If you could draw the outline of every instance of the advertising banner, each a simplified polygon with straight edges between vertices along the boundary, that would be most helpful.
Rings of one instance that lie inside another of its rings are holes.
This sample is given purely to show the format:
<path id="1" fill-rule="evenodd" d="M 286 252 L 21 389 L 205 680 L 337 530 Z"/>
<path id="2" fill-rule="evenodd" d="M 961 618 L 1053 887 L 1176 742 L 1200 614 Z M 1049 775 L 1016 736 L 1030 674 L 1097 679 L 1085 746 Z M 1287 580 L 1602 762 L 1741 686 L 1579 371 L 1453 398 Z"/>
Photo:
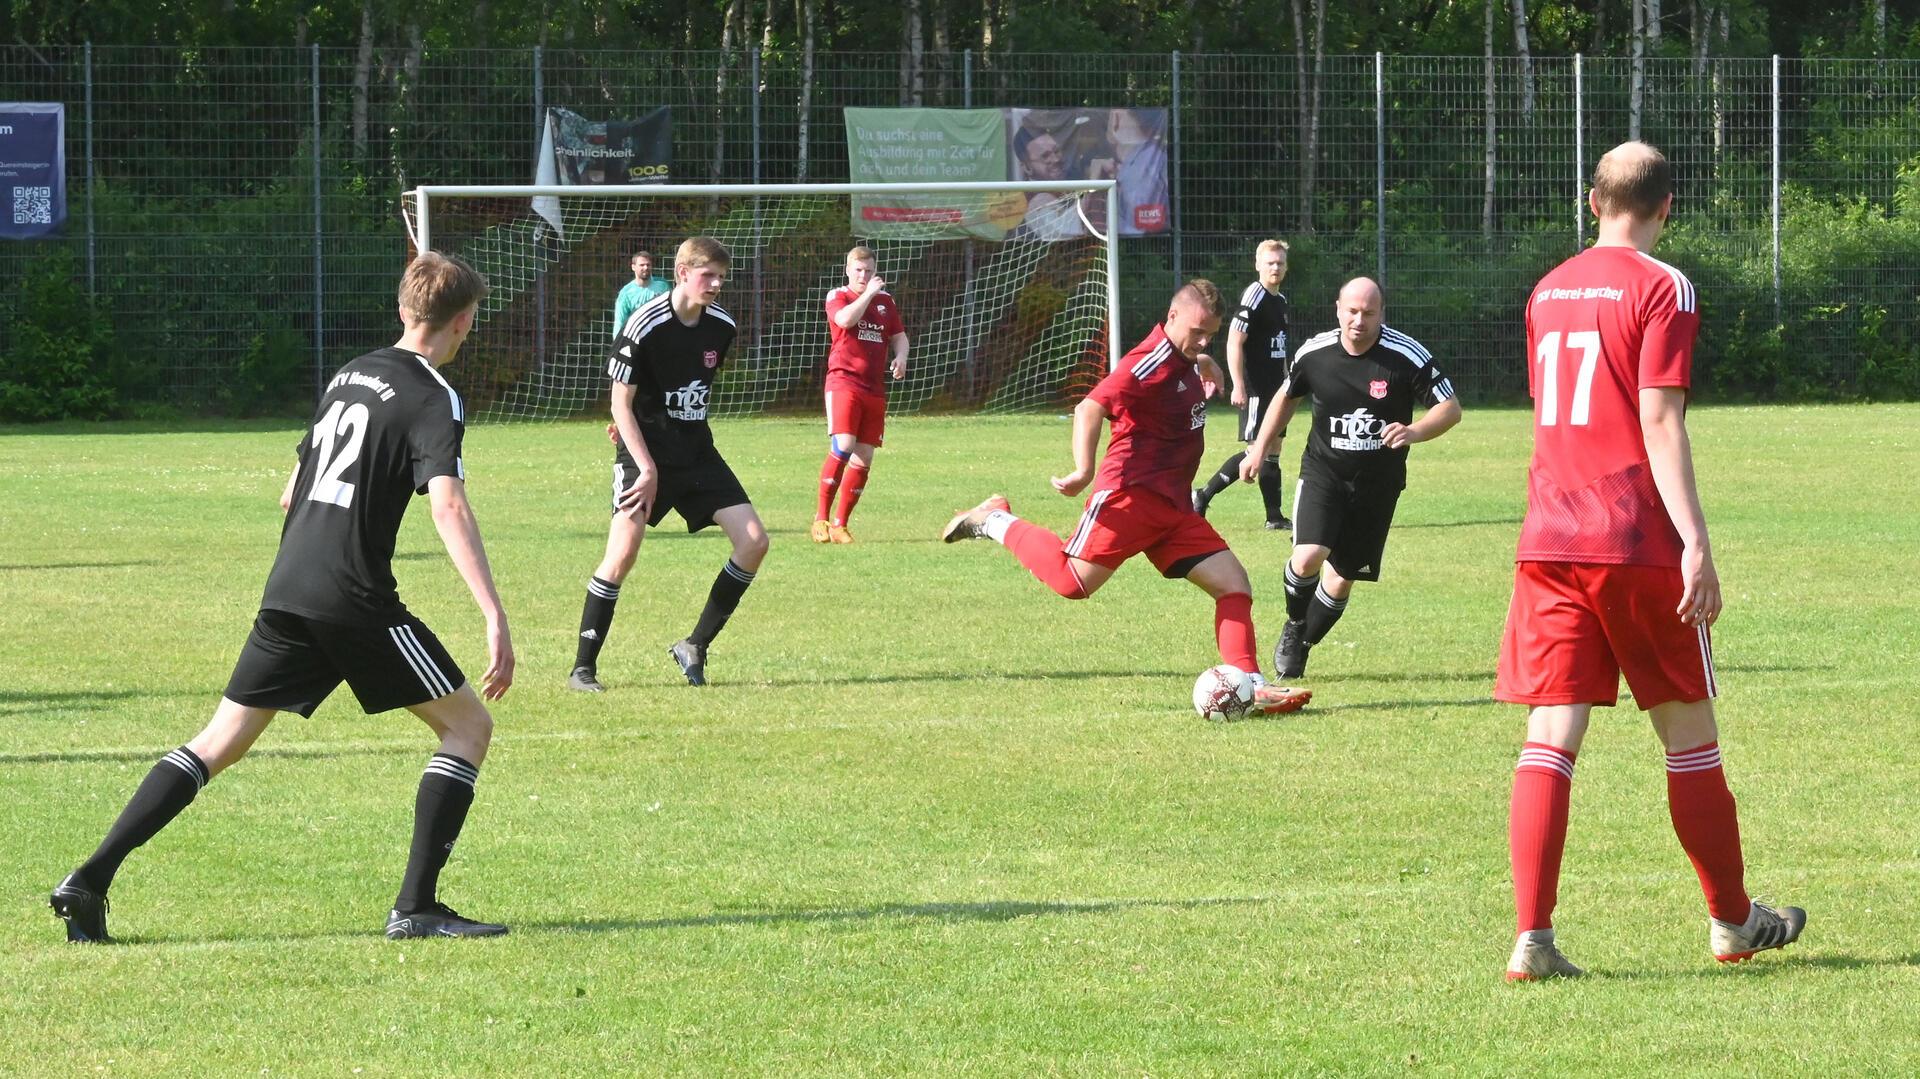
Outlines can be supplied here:
<path id="1" fill-rule="evenodd" d="M 1009 178 L 1004 115 L 999 109 L 851 108 L 844 109 L 851 183 L 997 182 Z M 1020 222 L 1025 202 L 1019 195 L 907 194 L 895 196 L 861 195 L 853 199 L 852 232 L 861 237 L 911 236 L 929 238 L 972 236 L 997 241 Z"/>
<path id="2" fill-rule="evenodd" d="M 64 105 L 57 103 L 0 103 L 0 194 L 6 197 L 7 210 L 0 214 L 0 238 L 25 239 L 46 236 L 58 231 L 67 217 L 65 181 L 64 132 Z"/>
<path id="3" fill-rule="evenodd" d="M 1166 233 L 1171 226 L 1166 139 L 1168 112 L 1160 108 L 1086 108 L 1045 110 L 1016 108 L 1006 110 L 1011 178 L 1023 180 L 1116 179 L 1121 237 Z M 1084 225 L 1076 215 L 1047 209 L 1054 197 L 1033 194 L 1023 216 L 1023 227 L 1044 238 L 1061 239 L 1084 234 Z M 1090 199 L 1085 207 L 1089 215 L 1104 214 L 1104 206 Z"/>
<path id="4" fill-rule="evenodd" d="M 635 120 L 593 121 L 564 108 L 548 108 L 533 182 L 544 185 L 591 186 L 669 183 L 671 179 L 672 131 L 670 108 L 662 106 Z M 558 235 L 562 230 L 558 199 L 537 196 L 532 204 Z"/>

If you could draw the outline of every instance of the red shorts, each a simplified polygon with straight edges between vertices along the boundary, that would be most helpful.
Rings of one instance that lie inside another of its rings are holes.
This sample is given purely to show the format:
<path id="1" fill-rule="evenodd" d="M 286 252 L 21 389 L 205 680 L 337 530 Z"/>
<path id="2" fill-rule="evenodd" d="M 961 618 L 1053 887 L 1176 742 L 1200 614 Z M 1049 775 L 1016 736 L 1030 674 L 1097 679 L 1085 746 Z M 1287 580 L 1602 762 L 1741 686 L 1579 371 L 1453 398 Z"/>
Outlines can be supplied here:
<path id="1" fill-rule="evenodd" d="M 1672 701 L 1690 702 L 1717 696 L 1709 629 L 1683 624 L 1675 611 L 1684 588 L 1677 567 L 1521 561 L 1517 566 L 1514 591 L 1503 639 L 1494 696 L 1499 700 L 1530 705 L 1616 704 L 1621 674 L 1642 711 Z"/>
<path id="2" fill-rule="evenodd" d="M 856 442 L 878 446 L 883 444 L 886 399 L 883 394 L 834 385 L 825 391 L 826 411 L 830 436 L 843 434 L 852 436 Z"/>
<path id="3" fill-rule="evenodd" d="M 1113 569 L 1142 551 L 1165 577 L 1182 577 L 1205 557 L 1228 549 L 1228 545 L 1204 517 L 1193 511 L 1190 504 L 1175 504 L 1163 496 L 1138 486 L 1094 492 L 1088 499 L 1082 517 L 1066 543 L 1066 555 Z"/>

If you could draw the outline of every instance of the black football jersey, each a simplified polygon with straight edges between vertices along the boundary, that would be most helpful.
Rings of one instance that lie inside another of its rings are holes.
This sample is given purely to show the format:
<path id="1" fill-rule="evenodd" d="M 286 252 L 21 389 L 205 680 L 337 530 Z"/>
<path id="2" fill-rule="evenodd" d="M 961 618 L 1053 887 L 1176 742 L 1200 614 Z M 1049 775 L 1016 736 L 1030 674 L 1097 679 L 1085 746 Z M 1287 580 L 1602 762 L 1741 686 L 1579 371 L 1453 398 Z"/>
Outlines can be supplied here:
<path id="1" fill-rule="evenodd" d="M 1344 480 L 1404 485 L 1408 447 L 1386 448 L 1381 434 L 1389 423 L 1412 423 L 1416 406 L 1434 406 L 1456 396 L 1449 380 L 1439 371 L 1428 351 L 1410 336 L 1383 325 L 1378 342 L 1360 357 L 1347 354 L 1338 331 L 1327 331 L 1305 342 L 1294 356 L 1282 391 L 1287 398 L 1312 398 L 1312 429 L 1302 463 L 1303 473 L 1312 466 L 1323 467 Z"/>
<path id="2" fill-rule="evenodd" d="M 718 305 L 707 305 L 696 324 L 688 327 L 674 314 L 671 291 L 634 311 L 616 339 L 608 363 L 608 377 L 633 386 L 636 417 L 651 456 L 661 465 L 683 464 L 714 443 L 707 420 L 711 390 L 737 332 L 734 318 Z"/>
<path id="3" fill-rule="evenodd" d="M 391 568 L 396 536 L 411 495 L 426 493 L 429 481 L 439 475 L 465 479 L 461 458 L 465 415 L 458 395 L 423 356 L 396 346 L 357 357 L 338 371 L 323 394 L 312 423 L 298 445 L 299 464 L 277 556 L 260 605 L 332 623 L 389 625 L 404 612 Z"/>
<path id="4" fill-rule="evenodd" d="M 1289 352 L 1289 301 L 1284 294 L 1269 292 L 1258 280 L 1244 290 L 1231 321 L 1231 327 L 1245 335 L 1243 355 L 1249 395 L 1270 398 L 1286 377 Z"/>

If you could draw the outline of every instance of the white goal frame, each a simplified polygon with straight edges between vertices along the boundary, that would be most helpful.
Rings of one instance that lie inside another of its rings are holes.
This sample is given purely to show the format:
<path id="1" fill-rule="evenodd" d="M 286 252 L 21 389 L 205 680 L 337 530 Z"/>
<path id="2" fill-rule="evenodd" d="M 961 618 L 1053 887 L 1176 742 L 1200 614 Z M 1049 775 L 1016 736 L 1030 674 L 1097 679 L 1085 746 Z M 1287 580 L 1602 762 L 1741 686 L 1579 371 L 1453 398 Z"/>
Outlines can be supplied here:
<path id="1" fill-rule="evenodd" d="M 403 193 L 414 211 L 408 232 L 417 252 L 432 250 L 431 206 L 435 197 L 530 198 L 563 196 L 570 199 L 656 197 L 951 194 L 956 193 L 1053 193 L 1094 192 L 1105 197 L 1107 229 L 1103 236 L 1081 209 L 1079 216 L 1088 233 L 1105 244 L 1107 263 L 1108 366 L 1111 370 L 1120 360 L 1119 246 L 1117 180 L 913 183 L 895 183 L 587 185 L 422 185 Z"/>

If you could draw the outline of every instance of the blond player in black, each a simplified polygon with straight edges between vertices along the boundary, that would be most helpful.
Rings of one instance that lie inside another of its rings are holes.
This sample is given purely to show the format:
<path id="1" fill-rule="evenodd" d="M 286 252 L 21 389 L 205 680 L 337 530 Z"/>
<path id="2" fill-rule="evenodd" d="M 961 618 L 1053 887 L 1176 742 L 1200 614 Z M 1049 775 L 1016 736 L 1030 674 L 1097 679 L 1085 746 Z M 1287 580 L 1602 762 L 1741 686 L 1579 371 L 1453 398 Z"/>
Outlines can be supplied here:
<path id="1" fill-rule="evenodd" d="M 1254 440 L 1267 412 L 1275 406 L 1288 368 L 1290 326 L 1288 297 L 1278 291 L 1288 272 L 1288 245 L 1279 239 L 1268 239 L 1257 245 L 1255 263 L 1257 279 L 1243 291 L 1227 335 L 1227 359 L 1232 382 L 1231 402 L 1240 409 L 1239 438 L 1250 444 Z M 1282 508 L 1283 478 L 1276 448 L 1276 454 L 1259 460 L 1258 482 L 1265 509 L 1265 529 L 1284 532 L 1292 527 Z M 1243 450 L 1228 457 L 1202 487 L 1194 490 L 1193 508 L 1204 515 L 1213 497 L 1240 479 L 1241 465 L 1248 455 Z"/>
<path id="2" fill-rule="evenodd" d="M 396 534 L 411 496 L 427 494 L 435 526 L 488 623 L 488 666 L 481 679 L 486 699 L 499 699 L 511 685 L 515 659 L 507 624 L 464 486 L 462 402 L 436 369 L 452 360 L 469 333 L 487 282 L 464 262 L 430 253 L 413 260 L 400 283 L 398 302 L 404 333 L 396 345 L 356 358 L 334 375 L 298 448 L 298 464 L 280 497 L 285 516 L 280 545 L 253 628 L 213 718 L 202 732 L 154 766 L 95 853 L 56 888 L 50 899 L 73 941 L 106 942 L 107 892 L 123 860 L 181 813 L 211 779 L 244 756 L 280 710 L 308 716 L 345 680 L 368 715 L 404 706 L 428 725 L 441 740 L 419 783 L 410 857 L 386 930 L 388 938 L 499 935 L 507 928 L 462 917 L 437 899 L 437 880 L 462 829 L 493 728 L 488 710 L 436 636 L 400 602 L 391 569 Z"/>
<path id="3" fill-rule="evenodd" d="M 622 582 L 632 569 L 646 529 L 676 510 L 692 533 L 717 523 L 732 543 L 731 555 L 713 584 L 693 632 L 667 649 L 690 685 L 705 685 L 706 649 L 729 620 L 770 548 L 767 533 L 740 483 L 715 446 L 707 418 L 713 384 L 735 337 L 735 320 L 714 302 L 730 270 L 730 253 L 715 239 L 697 236 L 682 243 L 676 253 L 673 290 L 637 308 L 616 339 L 609 359 L 614 427 L 613 512 L 605 554 L 588 585 L 569 688 L 583 692 L 604 692 L 596 673 L 597 658 L 609 631 Z"/>
<path id="4" fill-rule="evenodd" d="M 1439 437 L 1460 421 L 1461 407 L 1452 387 L 1418 340 L 1384 325 L 1384 299 L 1376 282 L 1358 277 L 1344 285 L 1335 308 L 1339 327 L 1308 340 L 1295 352 L 1278 406 L 1262 423 L 1240 471 L 1251 482 L 1259 463 L 1277 444 L 1301 398 L 1312 398 L 1311 435 L 1302 457 L 1294 507 L 1294 546 L 1284 575 L 1288 617 L 1275 653 L 1275 665 L 1283 679 L 1303 675 L 1309 652 L 1343 615 L 1354 581 L 1378 581 L 1384 548 L 1399 494 L 1405 485 L 1408 446 Z M 1412 413 L 1422 404 L 1426 412 L 1416 421 Z"/>

